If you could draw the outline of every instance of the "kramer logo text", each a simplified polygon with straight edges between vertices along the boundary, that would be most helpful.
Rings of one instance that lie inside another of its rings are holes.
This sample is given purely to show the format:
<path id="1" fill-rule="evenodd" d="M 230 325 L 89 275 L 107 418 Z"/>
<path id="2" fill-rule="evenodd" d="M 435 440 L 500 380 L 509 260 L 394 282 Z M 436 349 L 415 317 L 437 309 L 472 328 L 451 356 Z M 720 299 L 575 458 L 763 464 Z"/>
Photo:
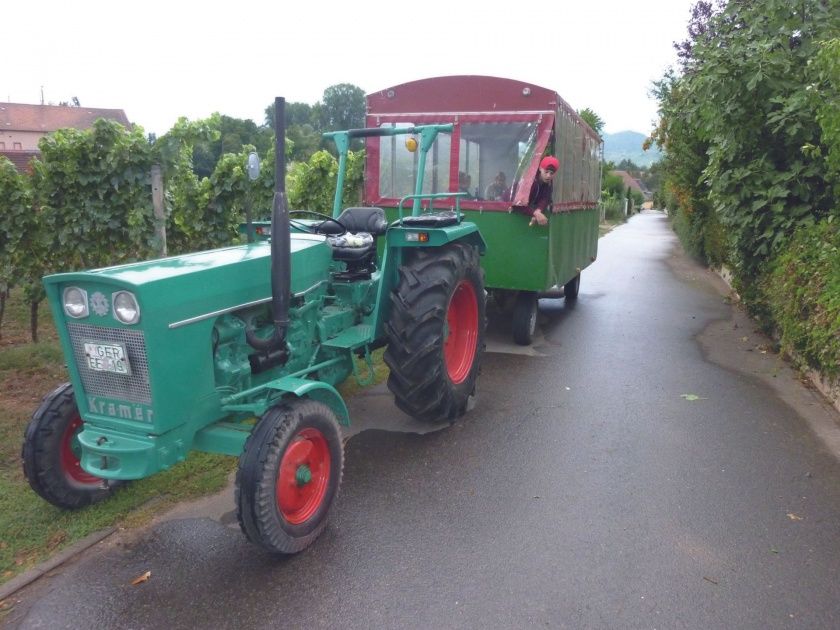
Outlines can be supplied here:
<path id="1" fill-rule="evenodd" d="M 135 404 L 116 403 L 112 402 L 99 400 L 95 397 L 88 397 L 89 412 L 101 415 L 105 415 L 121 419 L 145 422 L 152 422 L 153 418 L 153 410 L 144 406 Z"/>

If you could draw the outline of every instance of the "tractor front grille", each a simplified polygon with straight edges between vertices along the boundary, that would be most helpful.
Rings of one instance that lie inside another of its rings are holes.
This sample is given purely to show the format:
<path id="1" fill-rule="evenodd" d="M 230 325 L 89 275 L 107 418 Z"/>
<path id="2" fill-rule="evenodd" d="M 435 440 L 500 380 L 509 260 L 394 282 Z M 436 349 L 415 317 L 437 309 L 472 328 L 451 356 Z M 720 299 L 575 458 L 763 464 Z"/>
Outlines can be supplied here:
<path id="1" fill-rule="evenodd" d="M 142 331 L 108 328 L 68 322 L 67 325 L 77 368 L 87 395 L 148 404 L 152 403 L 149 381 L 145 339 Z M 93 370 L 88 367 L 84 351 L 84 344 L 86 342 L 119 342 L 125 346 L 132 374 L 128 375 Z"/>

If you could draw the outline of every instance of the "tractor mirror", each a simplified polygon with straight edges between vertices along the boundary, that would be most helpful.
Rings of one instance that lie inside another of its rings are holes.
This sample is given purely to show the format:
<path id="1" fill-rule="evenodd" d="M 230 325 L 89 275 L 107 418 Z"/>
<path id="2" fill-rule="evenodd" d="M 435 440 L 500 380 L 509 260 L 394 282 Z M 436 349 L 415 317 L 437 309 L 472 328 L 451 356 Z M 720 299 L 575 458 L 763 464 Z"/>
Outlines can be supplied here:
<path id="1" fill-rule="evenodd" d="M 247 171 L 249 179 L 253 181 L 259 177 L 260 169 L 260 160 L 258 154 L 255 152 L 250 152 L 248 156 L 247 165 Z"/>

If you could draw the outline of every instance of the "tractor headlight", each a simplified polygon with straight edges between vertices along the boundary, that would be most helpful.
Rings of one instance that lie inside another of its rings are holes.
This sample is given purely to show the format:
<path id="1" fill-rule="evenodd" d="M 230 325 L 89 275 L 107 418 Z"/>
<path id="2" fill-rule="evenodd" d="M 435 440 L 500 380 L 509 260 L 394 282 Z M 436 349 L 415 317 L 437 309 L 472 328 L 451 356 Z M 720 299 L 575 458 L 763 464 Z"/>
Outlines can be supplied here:
<path id="1" fill-rule="evenodd" d="M 138 322 L 140 317 L 140 312 L 138 304 L 135 297 L 132 293 L 125 291 L 121 291 L 113 294 L 112 298 L 113 308 L 113 313 L 117 320 L 124 324 L 134 324 Z"/>
<path id="2" fill-rule="evenodd" d="M 63 305 L 65 313 L 72 318 L 80 318 L 88 316 L 88 303 L 86 291 L 76 287 L 69 287 L 64 289 L 63 296 Z"/>

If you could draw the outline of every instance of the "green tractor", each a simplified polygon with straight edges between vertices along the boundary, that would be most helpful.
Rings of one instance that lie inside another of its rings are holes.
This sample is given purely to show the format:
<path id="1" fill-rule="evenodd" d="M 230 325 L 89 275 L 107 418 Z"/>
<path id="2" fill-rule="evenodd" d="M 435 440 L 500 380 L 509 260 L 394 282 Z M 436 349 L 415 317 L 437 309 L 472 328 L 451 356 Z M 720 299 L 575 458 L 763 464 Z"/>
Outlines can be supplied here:
<path id="1" fill-rule="evenodd" d="M 438 134 L 451 132 L 452 125 L 360 129 L 330 133 L 340 154 L 333 216 L 288 211 L 285 193 L 283 98 L 276 99 L 277 159 L 270 239 L 226 248 L 88 271 L 50 275 L 43 279 L 71 379 L 46 397 L 27 426 L 22 450 L 23 468 L 31 488 L 50 503 L 63 508 L 79 508 L 108 496 L 118 484 L 167 470 L 196 450 L 239 456 L 235 498 L 239 524 L 249 540 L 277 554 L 293 554 L 309 546 L 322 531 L 342 478 L 343 446 L 339 425 L 349 425 L 348 408 L 335 387 L 351 375 L 364 378 L 355 358 L 362 357 L 371 371 L 371 350 L 387 345 L 384 358 L 390 369 L 388 385 L 400 410 L 427 423 L 452 422 L 472 406 L 484 344 L 485 292 L 479 258 L 486 246 L 476 226 L 462 219 L 457 199 L 454 210 L 434 212 L 435 195 L 422 194 L 426 155 Z M 419 163 L 415 193 L 402 200 L 412 207 L 389 224 L 381 208 L 341 207 L 347 152 L 351 139 L 404 134 Z"/>

